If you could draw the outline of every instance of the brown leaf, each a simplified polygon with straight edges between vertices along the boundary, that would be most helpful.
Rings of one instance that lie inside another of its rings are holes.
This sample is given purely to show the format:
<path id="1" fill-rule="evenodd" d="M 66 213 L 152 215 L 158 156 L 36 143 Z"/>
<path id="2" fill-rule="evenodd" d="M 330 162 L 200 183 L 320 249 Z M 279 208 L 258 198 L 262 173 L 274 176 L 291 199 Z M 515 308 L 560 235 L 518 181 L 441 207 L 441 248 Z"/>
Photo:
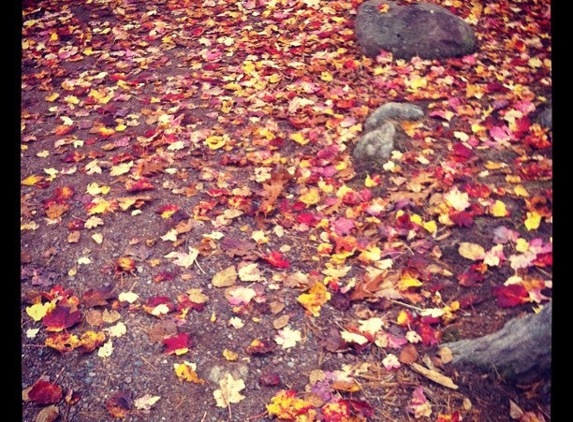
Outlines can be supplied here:
<path id="1" fill-rule="evenodd" d="M 98 289 L 90 289 L 83 294 L 83 299 L 85 304 L 88 308 L 92 308 L 98 306 L 105 306 L 109 305 L 108 301 L 116 298 L 117 296 L 113 290 L 113 286 L 109 285 Z"/>
<path id="2" fill-rule="evenodd" d="M 110 399 L 106 401 L 106 407 L 110 415 L 115 418 L 125 419 L 130 413 L 132 406 L 132 395 L 131 391 L 127 390 L 120 390 L 113 395 Z"/>
<path id="3" fill-rule="evenodd" d="M 399 361 L 404 364 L 409 364 L 413 363 L 417 360 L 418 356 L 418 353 L 416 348 L 413 344 L 409 344 L 400 350 Z"/>
<path id="4" fill-rule="evenodd" d="M 50 405 L 40 410 L 40 411 L 36 417 L 34 422 L 52 422 L 57 420 L 59 416 L 59 409 L 58 407 L 54 405 Z"/>
<path id="5" fill-rule="evenodd" d="M 162 343 L 165 338 L 173 336 L 177 334 L 177 327 L 175 323 L 171 320 L 166 320 L 159 323 L 153 325 L 147 332 L 149 338 L 152 343 Z"/>
<path id="6" fill-rule="evenodd" d="M 271 177 L 269 181 L 263 185 L 263 191 L 262 196 L 266 198 L 262 201 L 257 210 L 257 214 L 268 215 L 274 208 L 274 204 L 286 185 L 293 177 L 285 168 L 280 167 L 271 172 Z"/>

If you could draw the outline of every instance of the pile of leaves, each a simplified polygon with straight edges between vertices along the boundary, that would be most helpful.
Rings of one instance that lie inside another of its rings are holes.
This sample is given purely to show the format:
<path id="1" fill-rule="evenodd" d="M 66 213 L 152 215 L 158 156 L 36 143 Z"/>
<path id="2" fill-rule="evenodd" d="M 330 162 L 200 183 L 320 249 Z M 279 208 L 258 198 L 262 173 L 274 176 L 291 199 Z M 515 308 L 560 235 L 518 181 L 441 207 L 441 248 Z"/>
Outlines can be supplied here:
<path id="1" fill-rule="evenodd" d="M 101 420 L 108 419 L 350 421 L 385 420 L 549 420 L 548 410 L 539 404 L 538 385 L 514 393 L 494 416 L 448 364 L 448 353 L 435 354 L 440 344 L 449 339 L 487 334 L 518 314 L 538 311 L 552 296 L 552 175 L 551 130 L 537 123 L 537 115 L 551 101 L 550 1 L 436 1 L 473 25 L 481 48 L 473 55 L 445 60 L 397 60 L 384 51 L 374 60 L 361 55 L 353 35 L 353 17 L 360 0 L 191 1 L 90 0 L 84 3 L 44 0 L 23 3 L 21 147 L 22 376 L 25 420 Z M 405 143 L 384 163 L 354 163 L 350 155 L 367 115 L 389 100 L 422 105 L 428 118 L 400 124 Z"/>

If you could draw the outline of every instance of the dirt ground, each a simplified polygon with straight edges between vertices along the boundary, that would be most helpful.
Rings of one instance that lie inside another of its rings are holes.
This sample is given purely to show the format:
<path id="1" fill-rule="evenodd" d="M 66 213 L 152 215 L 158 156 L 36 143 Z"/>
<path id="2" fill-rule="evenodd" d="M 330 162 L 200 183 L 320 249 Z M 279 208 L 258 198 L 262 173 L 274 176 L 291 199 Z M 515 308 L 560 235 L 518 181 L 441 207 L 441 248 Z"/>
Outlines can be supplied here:
<path id="1" fill-rule="evenodd" d="M 536 241 L 547 247 L 552 238 L 552 171 L 551 132 L 534 122 L 551 92 L 550 72 L 542 65 L 512 74 L 524 54 L 549 61 L 548 39 L 528 42 L 522 50 L 482 49 L 473 61 L 374 62 L 360 55 L 351 33 L 352 13 L 360 2 L 334 1 L 317 10 L 313 2 L 119 1 L 23 1 L 20 192 L 22 421 L 277 421 L 267 406 L 283 391 L 292 391 L 317 413 L 295 417 L 295 404 L 285 399 L 282 419 L 340 421 L 519 421 L 519 408 L 530 420 L 551 421 L 551 391 L 548 377 L 513 383 L 492 371 L 440 363 L 438 345 L 454 339 L 479 337 L 501 328 L 507 320 L 533 311 L 551 298 L 551 253 L 532 249 Z M 401 126 L 398 150 L 389 163 L 354 163 L 350 154 L 366 115 L 386 101 L 408 101 L 424 108 L 426 119 Z M 520 25 L 501 28 L 502 16 L 484 13 L 476 31 L 483 43 L 536 26 L 548 32 L 545 1 L 527 3 L 529 14 L 509 9 L 507 19 Z M 511 112 L 529 115 L 527 134 L 495 145 L 483 142 L 472 150 L 461 145 L 479 122 L 490 129 Z M 480 245 L 492 255 L 502 243 L 505 255 L 498 264 L 460 255 L 460 244 Z M 413 363 L 435 370 L 459 386 L 451 389 L 415 371 Z M 384 328 L 371 338 L 359 330 L 363 321 L 382 322 Z M 426 89 L 410 89 L 404 81 L 413 74 L 427 77 Z M 444 208 L 447 193 L 458 202 L 459 214 Z M 503 290 L 510 277 L 520 277 L 517 290 Z M 529 253 L 538 255 L 516 270 L 515 263 Z M 480 95 L 467 93 L 478 86 L 490 87 Z M 524 223 L 538 216 L 538 226 L 528 229 Z M 521 2 L 501 2 L 500 6 L 527 7 Z M 420 385 L 425 399 L 414 401 Z M 470 12 L 472 1 L 457 12 Z"/>

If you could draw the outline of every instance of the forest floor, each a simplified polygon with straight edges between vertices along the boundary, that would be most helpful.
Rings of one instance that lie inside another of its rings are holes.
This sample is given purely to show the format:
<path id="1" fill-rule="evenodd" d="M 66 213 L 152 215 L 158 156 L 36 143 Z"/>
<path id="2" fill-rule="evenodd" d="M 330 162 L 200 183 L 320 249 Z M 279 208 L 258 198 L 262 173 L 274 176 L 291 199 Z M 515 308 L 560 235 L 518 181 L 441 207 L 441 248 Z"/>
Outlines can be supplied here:
<path id="1" fill-rule="evenodd" d="M 21 123 L 21 342 L 22 420 L 27 421 L 302 421 L 551 421 L 550 387 L 548 377 L 515 383 L 493 370 L 452 366 L 440 344 L 453 340 L 478 337 L 500 329 L 508 320 L 537 311 L 552 297 L 552 131 L 538 124 L 538 115 L 551 100 L 550 1 L 438 1 L 473 25 L 480 49 L 468 57 L 443 60 L 396 60 L 388 53 L 371 60 L 361 54 L 352 33 L 353 17 L 360 1 L 237 1 L 211 0 L 103 1 L 25 0 L 23 4 Z M 385 163 L 354 163 L 351 153 L 367 116 L 379 105 L 391 101 L 415 103 L 424 109 L 425 119 L 401 123 L 398 148 Z"/>

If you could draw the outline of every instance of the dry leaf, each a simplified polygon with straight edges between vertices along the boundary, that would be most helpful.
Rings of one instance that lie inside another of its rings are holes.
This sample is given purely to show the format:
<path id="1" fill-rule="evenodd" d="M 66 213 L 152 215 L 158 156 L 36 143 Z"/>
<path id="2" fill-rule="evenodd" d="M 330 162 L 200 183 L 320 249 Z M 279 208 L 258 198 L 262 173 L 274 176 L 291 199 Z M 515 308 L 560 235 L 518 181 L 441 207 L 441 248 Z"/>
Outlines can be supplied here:
<path id="1" fill-rule="evenodd" d="M 232 265 L 215 274 L 212 279 L 213 286 L 218 287 L 228 287 L 234 285 L 236 281 L 237 277 L 237 273 L 234 265 Z"/>
<path id="2" fill-rule="evenodd" d="M 412 363 L 410 366 L 412 369 L 421 374 L 427 378 L 445 387 L 456 390 L 458 389 L 458 386 L 454 383 L 452 379 L 434 370 L 427 369 L 420 365 L 416 363 Z"/>

